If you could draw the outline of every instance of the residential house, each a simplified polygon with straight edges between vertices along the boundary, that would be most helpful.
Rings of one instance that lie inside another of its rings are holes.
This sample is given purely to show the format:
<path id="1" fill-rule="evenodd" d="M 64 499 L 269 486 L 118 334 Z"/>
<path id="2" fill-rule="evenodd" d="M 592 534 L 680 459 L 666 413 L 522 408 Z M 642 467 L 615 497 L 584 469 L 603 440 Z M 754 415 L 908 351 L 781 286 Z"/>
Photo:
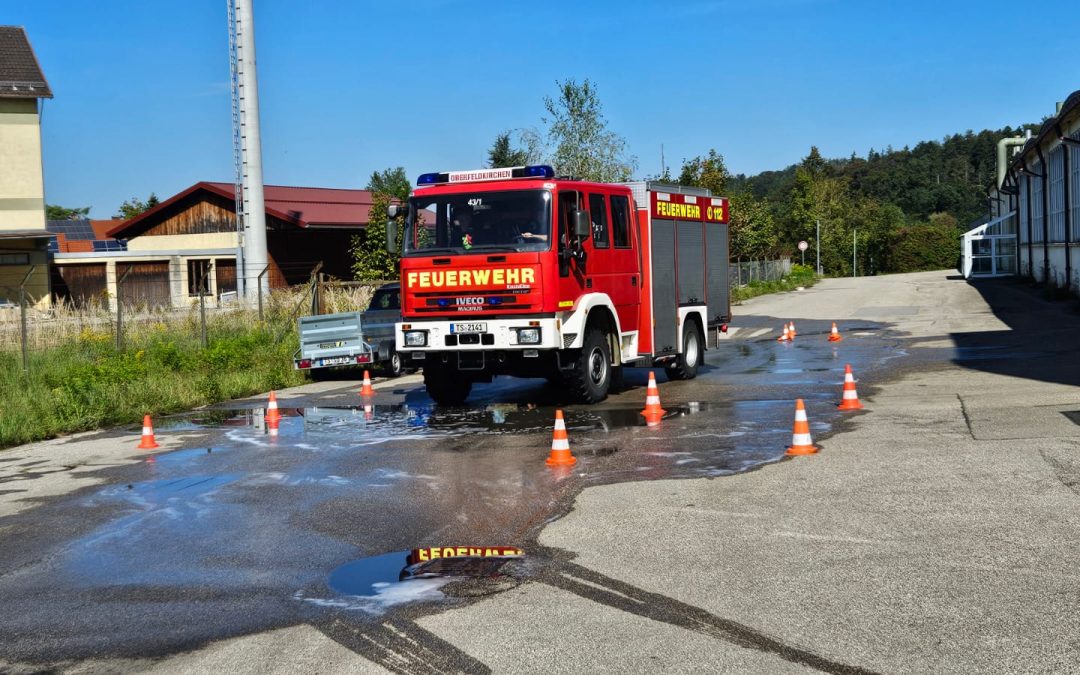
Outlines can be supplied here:
<path id="1" fill-rule="evenodd" d="M 40 125 L 42 99 L 52 98 L 52 92 L 43 74 L 23 28 L 16 26 L 0 26 L 0 307 L 20 302 L 20 288 L 24 289 L 28 303 L 43 306 L 48 304 L 50 299 L 47 246 L 51 236 L 45 228 L 45 206 Z"/>

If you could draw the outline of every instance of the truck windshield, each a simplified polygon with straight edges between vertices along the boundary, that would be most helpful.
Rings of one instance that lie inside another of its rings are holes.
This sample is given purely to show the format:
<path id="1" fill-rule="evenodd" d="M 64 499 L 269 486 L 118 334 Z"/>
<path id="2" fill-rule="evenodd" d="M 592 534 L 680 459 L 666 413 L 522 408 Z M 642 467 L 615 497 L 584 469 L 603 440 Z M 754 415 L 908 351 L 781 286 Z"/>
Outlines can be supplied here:
<path id="1" fill-rule="evenodd" d="M 461 253 L 501 251 L 536 251 L 549 249 L 551 237 L 551 192 L 544 190 L 512 190 L 464 193 L 415 197 L 409 200 L 409 212 L 405 232 L 405 253 L 417 255 L 436 253 Z"/>

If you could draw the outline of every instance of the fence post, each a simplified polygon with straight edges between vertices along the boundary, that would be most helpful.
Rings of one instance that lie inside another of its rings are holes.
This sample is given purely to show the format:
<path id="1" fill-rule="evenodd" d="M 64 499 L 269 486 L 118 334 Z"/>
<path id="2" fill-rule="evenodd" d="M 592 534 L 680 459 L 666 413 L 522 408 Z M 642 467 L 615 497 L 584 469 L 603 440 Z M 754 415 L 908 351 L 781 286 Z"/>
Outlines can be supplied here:
<path id="1" fill-rule="evenodd" d="M 204 349 L 208 347 L 208 341 L 206 319 L 205 297 L 206 293 L 206 281 L 213 263 L 212 261 L 198 281 L 201 333 L 201 341 Z"/>
<path id="2" fill-rule="evenodd" d="M 117 315 L 116 338 L 116 349 L 118 352 L 122 350 L 123 342 L 123 315 L 122 292 L 122 285 L 128 275 L 133 268 L 129 265 L 128 267 L 117 281 L 117 292 L 116 296 L 117 302 Z"/>
<path id="3" fill-rule="evenodd" d="M 264 321 L 264 319 L 262 285 L 262 279 L 269 269 L 269 265 L 267 265 L 257 277 L 258 316 L 260 321 Z"/>
<path id="4" fill-rule="evenodd" d="M 20 304 L 21 340 L 21 351 L 24 374 L 29 376 L 28 355 L 28 334 L 27 311 L 26 285 L 38 265 L 32 265 L 20 284 L 19 292 Z"/>

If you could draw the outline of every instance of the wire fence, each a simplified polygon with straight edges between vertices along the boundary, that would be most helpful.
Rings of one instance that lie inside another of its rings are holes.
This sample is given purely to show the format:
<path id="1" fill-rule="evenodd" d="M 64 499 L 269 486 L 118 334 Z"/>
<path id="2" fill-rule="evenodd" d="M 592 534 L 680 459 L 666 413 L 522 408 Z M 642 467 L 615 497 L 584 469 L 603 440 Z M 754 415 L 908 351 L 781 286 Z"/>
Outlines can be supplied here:
<path id="1" fill-rule="evenodd" d="M 48 279 L 31 270 L 18 287 L 0 286 L 0 329 L 0 352 L 18 356 L 24 370 L 30 369 L 31 355 L 81 343 L 111 343 L 118 350 L 143 340 L 148 334 L 194 337 L 205 347 L 211 346 L 215 328 L 249 328 L 260 326 L 273 331 L 279 341 L 295 330 L 297 318 L 305 315 L 365 310 L 375 290 L 386 281 L 342 282 L 323 275 L 318 265 L 309 268 L 306 282 L 272 290 L 265 288 L 266 275 L 255 275 L 248 281 L 248 297 L 238 297 L 234 276 L 218 275 L 212 262 L 180 273 L 151 267 L 119 269 L 111 279 L 92 280 L 73 294 L 49 298 Z"/>
<path id="2" fill-rule="evenodd" d="M 244 297 L 238 296 L 235 269 L 214 260 L 190 261 L 187 267 L 167 264 L 117 265 L 107 277 L 104 266 L 99 270 L 83 269 L 72 273 L 65 287 L 67 292 L 47 303 L 50 291 L 49 273 L 56 277 L 56 270 L 31 269 L 17 286 L 0 286 L 0 353 L 19 354 L 24 371 L 29 368 L 30 354 L 88 341 L 101 343 L 110 342 L 119 350 L 149 333 L 196 336 L 204 347 L 210 346 L 214 326 L 246 327 L 263 326 L 273 330 L 280 340 L 295 330 L 298 316 L 365 310 L 375 290 L 386 281 L 361 282 L 332 280 L 322 273 L 320 264 L 274 270 L 276 284 L 306 276 L 306 281 L 267 291 L 268 274 L 264 271 L 243 281 L 250 292 Z M 756 281 L 778 280 L 791 273 L 791 259 L 732 261 L 729 268 L 730 288 L 739 288 Z"/>
<path id="3" fill-rule="evenodd" d="M 790 256 L 774 260 L 756 259 L 731 261 L 729 269 L 730 288 L 742 287 L 756 281 L 770 281 L 779 280 L 790 274 L 792 269 L 792 264 Z"/>

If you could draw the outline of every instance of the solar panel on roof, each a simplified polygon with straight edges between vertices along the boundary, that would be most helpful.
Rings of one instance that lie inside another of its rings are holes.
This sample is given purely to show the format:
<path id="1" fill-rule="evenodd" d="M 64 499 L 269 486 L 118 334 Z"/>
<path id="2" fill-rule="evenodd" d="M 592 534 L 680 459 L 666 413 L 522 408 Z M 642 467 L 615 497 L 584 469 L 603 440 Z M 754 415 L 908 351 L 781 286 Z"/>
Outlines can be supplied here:
<path id="1" fill-rule="evenodd" d="M 96 240 L 92 242 L 94 252 L 105 251 L 127 251 L 126 241 L 114 240 Z"/>
<path id="2" fill-rule="evenodd" d="M 92 240 L 96 238 L 92 228 L 88 220 L 52 220 L 47 222 L 47 227 L 48 231 L 58 234 L 64 234 L 68 240 Z"/>
<path id="3" fill-rule="evenodd" d="M 59 252 L 57 237 L 53 237 L 49 240 L 47 248 L 48 252 L 54 253 Z"/>

